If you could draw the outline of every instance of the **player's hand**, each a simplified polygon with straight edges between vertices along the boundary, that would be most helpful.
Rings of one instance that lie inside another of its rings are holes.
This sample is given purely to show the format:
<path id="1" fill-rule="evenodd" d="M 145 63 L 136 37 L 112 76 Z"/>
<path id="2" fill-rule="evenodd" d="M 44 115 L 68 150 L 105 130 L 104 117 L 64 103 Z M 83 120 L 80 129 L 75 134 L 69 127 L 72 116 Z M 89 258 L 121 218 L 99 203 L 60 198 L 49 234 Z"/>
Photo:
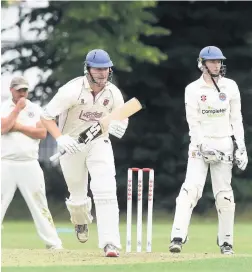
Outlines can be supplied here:
<path id="1" fill-rule="evenodd" d="M 22 127 L 23 126 L 19 123 L 15 122 L 14 126 L 12 127 L 10 131 L 13 132 L 20 131 Z"/>
<path id="2" fill-rule="evenodd" d="M 125 133 L 126 129 L 127 129 L 128 123 L 123 121 L 112 120 L 109 125 L 108 130 L 109 133 L 120 139 L 121 138 L 122 138 Z"/>
<path id="3" fill-rule="evenodd" d="M 235 152 L 234 158 L 235 160 L 236 165 L 237 163 L 238 168 L 242 170 L 242 171 L 245 170 L 248 163 L 248 158 L 246 149 L 237 149 Z"/>
<path id="4" fill-rule="evenodd" d="M 73 154 L 77 153 L 81 151 L 81 149 L 77 140 L 68 135 L 61 135 L 56 139 L 59 149 L 66 151 L 67 154 Z"/>
<path id="5" fill-rule="evenodd" d="M 205 144 L 201 144 L 199 147 L 199 151 L 203 158 L 203 159 L 206 163 L 213 164 L 217 163 L 221 161 L 223 156 L 224 156 L 224 152 L 223 154 L 222 152 L 212 148 Z"/>
<path id="6" fill-rule="evenodd" d="M 17 110 L 20 111 L 24 109 L 26 105 L 26 98 L 23 97 L 19 99 L 16 105 Z"/>

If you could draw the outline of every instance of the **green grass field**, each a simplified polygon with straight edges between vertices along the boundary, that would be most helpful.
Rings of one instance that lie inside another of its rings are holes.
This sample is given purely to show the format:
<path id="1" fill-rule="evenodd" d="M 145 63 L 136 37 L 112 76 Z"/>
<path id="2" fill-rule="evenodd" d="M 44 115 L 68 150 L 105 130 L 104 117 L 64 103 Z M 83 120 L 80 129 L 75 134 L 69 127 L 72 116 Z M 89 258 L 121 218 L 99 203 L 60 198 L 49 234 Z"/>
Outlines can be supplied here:
<path id="1" fill-rule="evenodd" d="M 60 251 L 51 251 L 44 249 L 44 245 L 37 235 L 32 221 L 5 221 L 2 233 L 2 271 L 5 272 L 66 272 L 108 271 L 113 272 L 123 271 L 142 272 L 153 271 L 157 272 L 172 271 L 206 271 L 224 272 L 222 271 L 234 272 L 251 271 L 252 263 L 252 249 L 251 232 L 252 226 L 251 222 L 236 222 L 235 229 L 235 256 L 224 256 L 220 254 L 219 249 L 216 244 L 216 239 L 217 223 L 215 219 L 211 219 L 193 218 L 190 228 L 189 239 L 188 243 L 183 247 L 183 253 L 178 255 L 170 254 L 168 250 L 171 227 L 171 221 L 158 220 L 154 218 L 153 231 L 153 253 L 135 253 L 136 245 L 136 229 L 134 225 L 132 229 L 133 235 L 133 252 L 129 254 L 125 253 L 126 226 L 123 221 L 120 227 L 122 243 L 124 247 L 119 258 L 105 258 L 102 251 L 98 247 L 96 224 L 94 222 L 90 227 L 90 239 L 85 245 L 78 242 L 73 232 L 63 233 L 58 233 L 63 241 L 65 249 Z M 56 228 L 72 228 L 71 223 L 56 221 Z M 145 226 L 144 224 L 143 240 L 145 251 L 146 235 Z"/>

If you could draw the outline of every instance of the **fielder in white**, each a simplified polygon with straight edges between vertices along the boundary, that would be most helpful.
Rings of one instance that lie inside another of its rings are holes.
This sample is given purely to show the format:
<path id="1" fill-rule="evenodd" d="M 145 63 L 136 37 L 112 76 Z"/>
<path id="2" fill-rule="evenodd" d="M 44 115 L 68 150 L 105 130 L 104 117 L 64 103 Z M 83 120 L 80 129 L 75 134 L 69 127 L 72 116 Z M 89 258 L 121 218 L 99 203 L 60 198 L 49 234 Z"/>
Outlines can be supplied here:
<path id="1" fill-rule="evenodd" d="M 22 77 L 16 77 L 11 81 L 10 88 L 12 98 L 2 103 L 1 108 L 1 161 L 1 224 L 3 220 L 7 209 L 12 199 L 17 188 L 19 189 L 27 204 L 32 215 L 38 233 L 48 249 L 62 249 L 62 243 L 57 234 L 50 211 L 49 211 L 46 197 L 44 175 L 38 161 L 38 152 L 40 139 L 44 139 L 47 133 L 40 120 L 41 108 L 27 99 L 29 86 L 27 81 Z"/>
<path id="2" fill-rule="evenodd" d="M 225 78 L 225 67 L 223 64 L 224 57 L 220 49 L 214 46 L 208 46 L 201 50 L 198 61 L 198 66 L 202 73 L 201 77 L 187 86 L 185 92 L 185 96 L 186 116 L 189 127 L 189 133 L 191 140 L 189 147 L 189 154 L 186 177 L 176 201 L 176 210 L 171 235 L 170 251 L 179 253 L 182 249 L 182 244 L 186 242 L 188 233 L 188 229 L 193 209 L 201 197 L 205 183 L 209 165 L 211 174 L 212 186 L 218 217 L 218 243 L 222 254 L 233 254 L 233 236 L 235 205 L 233 192 L 231 184 L 233 160 L 241 170 L 245 170 L 248 160 L 244 139 L 244 131 L 242 119 L 240 95 L 238 87 L 235 81 Z M 234 136 L 236 144 L 232 141 Z M 237 143 L 237 148 L 233 148 Z"/>
<path id="3" fill-rule="evenodd" d="M 92 192 L 95 204 L 99 243 L 99 248 L 103 248 L 106 257 L 118 257 L 121 246 L 119 230 L 119 213 L 116 189 L 114 157 L 112 148 L 108 133 L 102 135 L 89 144 L 78 144 L 77 139 L 80 133 L 116 108 L 124 104 L 123 96 L 118 88 L 110 82 L 112 77 L 112 68 L 113 64 L 107 52 L 100 49 L 96 49 L 89 52 L 86 57 L 84 68 L 84 76 L 78 77 L 70 81 L 60 88 L 54 97 L 45 108 L 42 118 L 44 125 L 56 140 L 59 148 L 65 150 L 67 153 L 60 158 L 60 162 L 63 174 L 67 184 L 71 196 L 66 201 L 66 205 L 70 214 L 71 222 L 75 225 L 75 229 L 78 240 L 83 243 L 88 240 L 88 225 L 92 222 L 93 218 L 91 214 L 91 199 L 87 196 L 88 190 L 88 172 L 91 177 L 90 187 Z M 128 120 L 123 121 L 111 121 L 109 128 L 109 133 L 119 138 L 123 136 L 126 130 L 128 124 Z M 59 129 L 54 120 L 59 115 Z"/>

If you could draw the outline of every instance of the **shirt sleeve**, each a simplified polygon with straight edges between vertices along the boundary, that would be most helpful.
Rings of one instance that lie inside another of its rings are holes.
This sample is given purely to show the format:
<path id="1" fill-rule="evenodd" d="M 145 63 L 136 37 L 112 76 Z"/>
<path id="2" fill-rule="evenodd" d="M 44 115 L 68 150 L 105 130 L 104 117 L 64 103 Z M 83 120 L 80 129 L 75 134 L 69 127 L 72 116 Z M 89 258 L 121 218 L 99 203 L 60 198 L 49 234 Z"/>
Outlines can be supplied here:
<path id="1" fill-rule="evenodd" d="M 41 106 L 37 105 L 36 104 L 37 107 L 36 108 L 38 116 L 38 123 L 41 119 L 41 117 L 43 113 L 43 110 Z"/>
<path id="2" fill-rule="evenodd" d="M 112 110 L 116 109 L 115 108 L 123 106 L 124 102 L 124 99 L 121 92 L 117 87 L 113 86 L 114 87 L 113 90 L 114 88 L 113 96 L 114 104 L 113 102 Z"/>
<path id="3" fill-rule="evenodd" d="M 236 83 L 234 81 L 234 94 L 231 100 L 230 101 L 230 121 L 232 126 L 233 132 L 233 134 L 235 138 L 239 149 L 241 149 L 245 148 L 244 136 L 244 132 L 243 121 L 241 110 L 241 101 L 239 89 Z"/>
<path id="4" fill-rule="evenodd" d="M 3 118 L 7 116 L 6 111 L 5 113 L 5 108 L 6 102 L 2 102 L 4 103 L 1 103 L 0 110 L 1 118 Z"/>
<path id="5" fill-rule="evenodd" d="M 68 86 L 64 86 L 60 88 L 56 94 L 52 99 L 44 108 L 42 115 L 42 117 L 48 120 L 52 120 L 70 108 L 75 104 L 77 99 L 76 95 L 76 91 L 74 94 L 73 92 L 74 88 L 71 88 L 71 84 L 68 84 Z"/>
<path id="6" fill-rule="evenodd" d="M 194 94 L 192 89 L 191 88 L 187 86 L 185 90 L 185 101 L 186 117 L 189 128 L 189 136 L 191 137 L 191 141 L 192 145 L 196 147 L 202 143 L 203 139 L 202 130 L 201 132 L 200 116 L 199 107 L 198 103 L 197 98 Z"/>

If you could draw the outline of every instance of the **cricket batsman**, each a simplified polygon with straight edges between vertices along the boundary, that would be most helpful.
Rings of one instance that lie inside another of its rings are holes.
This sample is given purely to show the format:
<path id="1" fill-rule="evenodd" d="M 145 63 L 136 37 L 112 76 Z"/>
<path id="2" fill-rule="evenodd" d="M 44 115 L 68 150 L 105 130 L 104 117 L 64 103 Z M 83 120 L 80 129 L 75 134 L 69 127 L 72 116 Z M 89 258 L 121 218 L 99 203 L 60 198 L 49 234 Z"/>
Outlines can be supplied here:
<path id="1" fill-rule="evenodd" d="M 217 242 L 222 254 L 233 254 L 233 237 L 235 206 L 233 190 L 231 184 L 233 161 L 241 170 L 245 170 L 248 160 L 244 138 L 244 131 L 241 110 L 241 102 L 239 90 L 235 81 L 224 77 L 226 68 L 223 64 L 225 58 L 221 50 L 214 46 L 207 46 L 201 50 L 198 60 L 198 67 L 202 72 L 202 76 L 197 80 L 188 85 L 185 90 L 185 100 L 186 116 L 189 127 L 190 140 L 186 177 L 176 201 L 176 210 L 171 235 L 171 243 L 169 249 L 171 253 L 179 253 L 182 249 L 182 245 L 187 241 L 188 229 L 192 212 L 198 201 L 202 196 L 208 170 L 210 166 L 212 186 L 218 217 L 218 227 Z"/>
<path id="2" fill-rule="evenodd" d="M 114 109 L 123 105 L 124 101 L 121 91 L 115 85 L 111 83 L 112 77 L 112 68 L 113 64 L 108 53 L 101 49 L 94 49 L 87 54 L 84 64 L 84 76 L 75 78 L 67 83 L 59 89 L 57 93 L 45 108 L 42 117 L 43 123 L 50 133 L 56 140 L 60 150 L 65 150 L 67 153 L 60 158 L 60 162 L 63 174 L 67 184 L 71 196 L 66 201 L 66 205 L 71 217 L 71 222 L 75 225 L 75 229 L 77 237 L 80 242 L 85 243 L 88 239 L 88 224 L 92 223 L 91 207 L 92 203 L 90 197 L 87 196 L 88 190 L 88 172 L 91 178 L 90 187 L 92 192 L 95 204 L 99 244 L 99 248 L 104 249 L 105 257 L 118 257 L 121 246 L 119 230 L 119 212 L 117 200 L 114 157 L 109 135 L 110 134 L 120 138 L 124 135 L 128 124 L 128 120 L 120 121 L 111 121 L 108 132 L 100 136 L 96 139 L 88 144 L 79 144 L 76 139 L 80 133 L 94 124 L 100 119 L 108 114 Z M 59 127 L 56 125 L 55 118 L 59 115 Z"/>

